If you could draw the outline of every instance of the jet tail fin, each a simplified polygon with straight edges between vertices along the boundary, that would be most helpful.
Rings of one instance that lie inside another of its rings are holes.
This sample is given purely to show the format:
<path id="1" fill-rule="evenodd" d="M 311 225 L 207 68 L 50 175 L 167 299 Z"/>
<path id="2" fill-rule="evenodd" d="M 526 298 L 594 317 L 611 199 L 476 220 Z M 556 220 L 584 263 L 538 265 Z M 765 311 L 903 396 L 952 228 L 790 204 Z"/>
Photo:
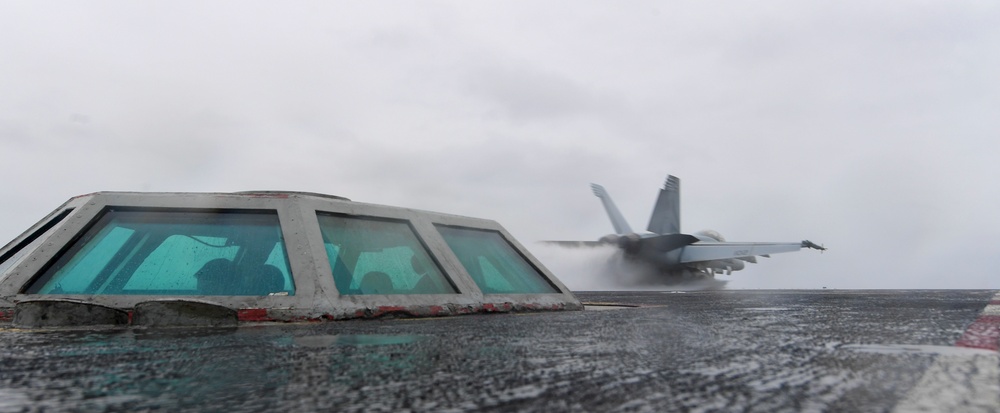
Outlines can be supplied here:
<path id="1" fill-rule="evenodd" d="M 591 184 L 594 193 L 601 201 L 612 223 L 617 234 L 628 234 L 633 233 L 629 225 L 615 205 L 605 188 L 597 184 Z"/>
<path id="2" fill-rule="evenodd" d="M 658 234 L 667 234 L 680 233 L 680 179 L 674 176 L 668 175 L 663 187 L 660 192 L 651 217 L 647 230 L 650 232 Z"/>

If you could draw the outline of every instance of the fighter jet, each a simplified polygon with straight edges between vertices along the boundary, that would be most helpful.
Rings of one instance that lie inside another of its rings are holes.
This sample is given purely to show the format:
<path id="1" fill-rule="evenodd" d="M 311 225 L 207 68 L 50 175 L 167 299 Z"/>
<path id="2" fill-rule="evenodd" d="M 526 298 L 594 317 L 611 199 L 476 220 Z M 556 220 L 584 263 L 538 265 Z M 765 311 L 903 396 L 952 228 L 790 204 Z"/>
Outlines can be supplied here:
<path id="1" fill-rule="evenodd" d="M 601 185 L 591 184 L 594 193 L 601 201 L 613 225 L 615 233 L 607 235 L 596 241 L 543 241 L 544 243 L 567 247 L 592 247 L 613 246 L 621 250 L 619 257 L 632 264 L 638 264 L 653 272 L 653 278 L 645 281 L 666 284 L 680 283 L 695 281 L 713 280 L 715 275 L 745 269 L 745 263 L 757 263 L 756 256 L 767 257 L 775 253 L 798 251 L 802 248 L 822 250 L 826 248 L 807 240 L 799 242 L 727 242 L 721 234 L 710 229 L 690 234 L 681 233 L 680 220 L 680 179 L 669 174 L 661 189 L 646 232 L 642 233 L 634 232 L 615 205 L 607 191 Z"/>

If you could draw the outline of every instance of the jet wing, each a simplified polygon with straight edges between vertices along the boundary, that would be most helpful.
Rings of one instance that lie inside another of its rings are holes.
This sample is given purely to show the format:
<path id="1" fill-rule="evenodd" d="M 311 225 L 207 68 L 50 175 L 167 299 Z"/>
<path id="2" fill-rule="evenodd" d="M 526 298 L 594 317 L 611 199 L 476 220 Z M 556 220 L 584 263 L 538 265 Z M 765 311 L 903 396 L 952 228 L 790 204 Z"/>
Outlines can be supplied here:
<path id="1" fill-rule="evenodd" d="M 606 247 L 614 245 L 605 242 L 597 241 L 538 241 L 541 243 L 550 245 L 554 245 L 567 248 L 589 248 Z"/>
<path id="2" fill-rule="evenodd" d="M 688 263 L 728 259 L 743 259 L 751 257 L 777 253 L 799 251 L 803 246 L 802 242 L 783 243 L 757 242 L 752 243 L 732 242 L 699 242 L 687 246 L 682 250 L 680 263 Z"/>

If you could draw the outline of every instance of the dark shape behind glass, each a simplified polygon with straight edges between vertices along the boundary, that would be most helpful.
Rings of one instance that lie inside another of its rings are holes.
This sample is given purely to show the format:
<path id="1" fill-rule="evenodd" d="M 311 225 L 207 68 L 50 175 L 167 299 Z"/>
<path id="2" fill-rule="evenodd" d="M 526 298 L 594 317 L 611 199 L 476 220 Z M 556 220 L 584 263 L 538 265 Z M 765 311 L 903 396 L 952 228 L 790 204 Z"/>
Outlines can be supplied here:
<path id="1" fill-rule="evenodd" d="M 457 292 L 432 258 L 409 224 L 403 222 L 325 214 L 319 214 L 318 218 L 326 250 L 338 291 L 345 295 L 418 294 L 451 294 Z"/>
<path id="2" fill-rule="evenodd" d="M 123 210 L 107 210 L 84 235 L 58 256 L 52 265 L 26 288 L 26 293 L 51 294 L 221 295 L 236 296 L 294 295 L 294 286 L 276 213 Z"/>
<path id="3" fill-rule="evenodd" d="M 484 294 L 559 293 L 550 283 L 507 242 L 499 232 L 436 225 L 437 229 Z"/>

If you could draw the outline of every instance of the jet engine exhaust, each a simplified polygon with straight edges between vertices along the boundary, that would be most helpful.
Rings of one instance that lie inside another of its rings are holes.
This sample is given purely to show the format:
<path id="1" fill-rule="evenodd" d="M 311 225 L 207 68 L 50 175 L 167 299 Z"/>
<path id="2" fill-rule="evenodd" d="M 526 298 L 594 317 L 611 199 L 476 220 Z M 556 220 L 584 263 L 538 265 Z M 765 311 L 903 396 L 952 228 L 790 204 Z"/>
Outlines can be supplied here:
<path id="1" fill-rule="evenodd" d="M 678 271 L 667 273 L 643 262 L 628 258 L 615 243 L 585 248 L 568 248 L 558 245 L 542 244 L 532 249 L 533 254 L 571 290 L 582 291 L 660 290 L 703 290 L 722 289 L 728 281 L 715 279 L 705 274 L 685 273 Z"/>

